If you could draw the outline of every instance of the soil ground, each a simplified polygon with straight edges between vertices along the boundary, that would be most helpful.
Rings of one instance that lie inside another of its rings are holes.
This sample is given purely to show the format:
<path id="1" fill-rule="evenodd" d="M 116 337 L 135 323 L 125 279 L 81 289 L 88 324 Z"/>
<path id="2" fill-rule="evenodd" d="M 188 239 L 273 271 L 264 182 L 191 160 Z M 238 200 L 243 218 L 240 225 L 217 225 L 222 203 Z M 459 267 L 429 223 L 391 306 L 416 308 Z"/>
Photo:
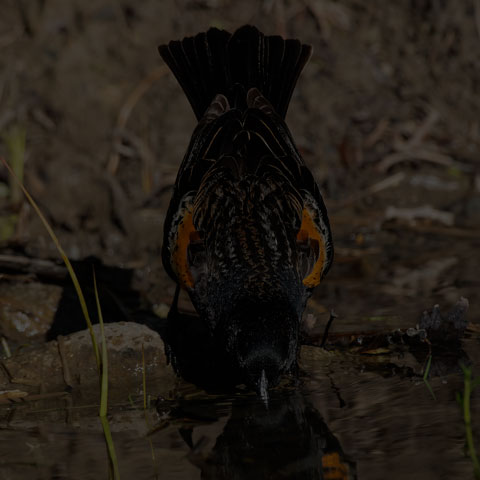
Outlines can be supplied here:
<path id="1" fill-rule="evenodd" d="M 318 180 L 330 213 L 336 249 L 336 263 L 311 304 L 314 315 L 333 308 L 341 318 L 399 314 L 417 315 L 434 304 L 450 305 L 463 295 L 470 300 L 472 321 L 479 318 L 478 246 L 480 242 L 479 98 L 480 66 L 478 7 L 474 1 L 461 2 L 428 0 L 392 3 L 379 0 L 234 2 L 228 1 L 144 1 L 136 3 L 95 0 L 85 3 L 56 0 L 32 2 L 2 0 L 0 48 L 0 109 L 1 153 L 7 158 L 12 155 L 8 145 L 17 130 L 26 132 L 25 183 L 43 209 L 72 260 L 95 256 L 107 265 L 134 269 L 133 285 L 151 304 L 169 303 L 174 287 L 163 271 L 159 258 L 164 217 L 174 179 L 195 122 L 185 97 L 157 54 L 157 45 L 215 26 L 231 30 L 245 23 L 253 23 L 267 33 L 297 37 L 314 46 L 314 55 L 301 77 L 286 118 L 302 154 Z M 5 169 L 1 174 L 3 196 L 0 200 L 4 252 L 14 249 L 34 258 L 58 259 L 57 253 L 35 213 L 26 203 L 12 198 Z M 11 232 L 11 214 L 19 215 Z"/>

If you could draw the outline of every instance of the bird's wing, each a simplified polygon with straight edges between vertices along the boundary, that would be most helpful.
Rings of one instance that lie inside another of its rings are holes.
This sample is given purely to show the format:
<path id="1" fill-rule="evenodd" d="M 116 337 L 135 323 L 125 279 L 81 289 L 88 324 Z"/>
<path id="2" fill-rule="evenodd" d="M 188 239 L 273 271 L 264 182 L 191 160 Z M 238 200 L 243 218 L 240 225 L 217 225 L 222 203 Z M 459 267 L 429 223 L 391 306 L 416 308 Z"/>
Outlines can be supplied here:
<path id="1" fill-rule="evenodd" d="M 214 100 L 195 130 L 177 176 L 171 201 L 165 218 L 163 239 L 162 258 L 165 269 L 171 278 L 185 288 L 193 288 L 193 282 L 192 274 L 188 265 L 188 251 L 190 243 L 199 242 L 199 236 L 193 225 L 193 203 L 200 185 L 205 174 L 216 161 L 219 145 L 230 136 L 229 131 L 233 128 L 240 113 L 235 110 L 230 110 L 225 97 L 219 95 Z"/>
<path id="2" fill-rule="evenodd" d="M 278 168 L 289 174 L 292 188 L 298 191 L 302 199 L 302 220 L 297 235 L 297 241 L 299 245 L 301 268 L 305 274 L 303 282 L 308 289 L 317 286 L 330 267 L 333 257 L 333 245 L 327 212 L 325 205 L 316 181 L 297 150 L 290 132 L 282 118 L 277 115 L 269 103 L 257 89 L 251 89 L 248 93 L 248 102 L 252 109 L 245 127 L 254 132 L 268 145 L 276 159 L 270 168 Z"/>

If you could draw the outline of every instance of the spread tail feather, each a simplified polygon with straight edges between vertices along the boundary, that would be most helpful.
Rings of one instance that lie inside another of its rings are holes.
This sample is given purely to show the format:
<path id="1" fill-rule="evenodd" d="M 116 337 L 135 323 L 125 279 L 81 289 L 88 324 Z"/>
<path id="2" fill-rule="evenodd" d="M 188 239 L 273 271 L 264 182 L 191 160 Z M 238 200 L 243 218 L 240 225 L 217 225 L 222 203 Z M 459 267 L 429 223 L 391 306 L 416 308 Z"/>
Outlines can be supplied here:
<path id="1" fill-rule="evenodd" d="M 233 35 L 223 30 L 211 28 L 205 33 L 200 33 L 193 37 L 188 37 L 180 41 L 172 41 L 167 45 L 159 46 L 159 53 L 174 74 L 185 93 L 198 120 L 202 117 L 211 102 L 217 94 L 225 95 L 233 107 L 244 109 L 246 105 L 246 92 L 251 88 L 257 88 L 269 101 L 277 113 L 284 119 L 297 80 L 311 54 L 312 48 L 292 39 L 285 40 L 279 36 L 264 36 L 256 27 L 246 25 L 237 30 Z"/>

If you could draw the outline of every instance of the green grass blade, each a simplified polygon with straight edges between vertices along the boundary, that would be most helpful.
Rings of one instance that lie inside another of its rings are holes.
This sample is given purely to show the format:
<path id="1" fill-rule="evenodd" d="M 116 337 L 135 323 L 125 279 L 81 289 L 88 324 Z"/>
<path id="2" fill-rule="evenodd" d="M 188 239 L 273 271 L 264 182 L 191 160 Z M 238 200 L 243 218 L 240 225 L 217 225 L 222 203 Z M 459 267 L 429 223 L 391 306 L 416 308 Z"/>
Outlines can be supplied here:
<path id="1" fill-rule="evenodd" d="M 101 335 L 102 348 L 101 363 L 101 394 L 99 416 L 107 416 L 108 398 L 108 357 L 104 327 L 103 316 L 100 303 L 95 273 L 93 270 L 94 291 L 96 303 Z"/>
<path id="2" fill-rule="evenodd" d="M 94 290 L 100 328 L 102 345 L 101 364 L 101 394 L 99 414 L 101 421 L 109 459 L 109 465 L 110 471 L 113 475 L 113 480 L 119 480 L 120 478 L 117 458 L 113 441 L 111 434 L 107 417 L 108 401 L 108 356 L 104 326 L 103 316 L 101 308 L 97 285 L 95 271 L 93 271 Z"/>
<path id="3" fill-rule="evenodd" d="M 110 467 L 113 471 L 113 478 L 116 480 L 120 480 L 120 477 L 118 465 L 118 461 L 115 450 L 113 440 L 110 429 L 108 420 L 106 416 L 100 416 L 101 421 L 105 439 L 109 456 L 109 463 Z"/>
<path id="4" fill-rule="evenodd" d="M 6 160 L 2 156 L 0 159 L 12 176 L 22 191 L 42 222 L 48 233 L 55 245 L 60 255 L 66 266 L 76 291 L 81 307 L 85 319 L 89 330 L 98 368 L 100 372 L 100 355 L 88 310 L 84 296 L 75 272 L 65 252 L 53 230 L 35 201 L 26 189 Z"/>
<path id="5" fill-rule="evenodd" d="M 480 480 L 480 462 L 477 455 L 474 443 L 472 425 L 470 405 L 470 399 L 472 391 L 472 368 L 461 365 L 464 375 L 463 411 L 467 449 L 473 464 L 475 479 Z"/>
<path id="6" fill-rule="evenodd" d="M 430 371 L 432 358 L 432 355 L 429 355 L 423 377 L 423 381 L 435 401 L 436 401 L 436 396 L 429 382 L 428 381 L 428 376 Z"/>
<path id="7" fill-rule="evenodd" d="M 100 353 L 85 299 L 84 295 L 75 272 L 67 256 L 56 235 L 35 201 L 26 189 L 12 168 L 4 158 L 0 156 L 0 160 L 5 166 L 27 199 L 42 222 L 58 251 L 66 266 L 76 291 L 81 307 L 82 311 L 88 327 L 95 355 L 98 370 L 101 375 L 101 397 L 99 413 L 106 443 L 109 459 L 109 471 L 113 473 L 113 479 L 119 480 L 120 478 L 117 459 L 107 417 L 108 397 L 108 358 L 102 313 L 99 298 L 95 275 L 94 276 L 94 287 L 102 340 L 102 358 L 100 358 Z"/>

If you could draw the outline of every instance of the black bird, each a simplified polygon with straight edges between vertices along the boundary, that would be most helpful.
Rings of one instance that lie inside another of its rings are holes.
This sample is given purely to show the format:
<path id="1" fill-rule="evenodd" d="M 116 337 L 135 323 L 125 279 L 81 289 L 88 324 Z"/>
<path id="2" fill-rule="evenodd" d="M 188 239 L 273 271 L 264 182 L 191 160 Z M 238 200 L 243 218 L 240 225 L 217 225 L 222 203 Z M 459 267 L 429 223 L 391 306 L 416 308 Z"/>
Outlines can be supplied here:
<path id="1" fill-rule="evenodd" d="M 233 34 L 215 28 L 159 47 L 160 54 L 174 74 L 190 102 L 198 121 L 179 171 L 165 222 L 162 256 L 165 269 L 178 286 L 187 291 L 202 321 L 206 323 L 214 344 L 224 353 L 243 382 L 265 396 L 268 388 L 277 384 L 282 374 L 290 372 L 296 366 L 300 323 L 307 299 L 329 269 L 333 256 L 332 240 L 326 208 L 315 180 L 298 152 L 284 118 L 297 80 L 313 49 L 297 40 L 264 35 L 254 26 L 243 26 Z"/>

